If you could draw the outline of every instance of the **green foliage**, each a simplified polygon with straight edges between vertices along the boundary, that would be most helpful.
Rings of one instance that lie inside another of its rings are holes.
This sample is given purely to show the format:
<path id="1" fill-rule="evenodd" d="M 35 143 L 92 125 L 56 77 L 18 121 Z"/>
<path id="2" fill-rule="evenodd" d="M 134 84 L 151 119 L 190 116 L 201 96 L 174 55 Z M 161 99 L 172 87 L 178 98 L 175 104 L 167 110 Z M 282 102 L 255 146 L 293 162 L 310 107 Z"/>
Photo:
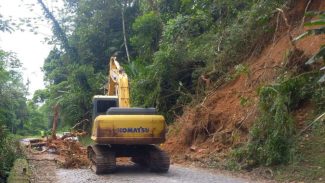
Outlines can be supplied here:
<path id="1" fill-rule="evenodd" d="M 84 0 L 75 3 L 65 5 L 74 11 L 74 17 L 69 19 L 70 23 L 64 22 L 75 27 L 67 33 L 69 44 L 78 51 L 79 59 L 74 59 L 68 56 L 67 50 L 54 48 L 46 60 L 43 68 L 48 86 L 46 90 L 38 93 L 37 99 L 46 100 L 47 111 L 51 114 L 51 106 L 58 102 L 62 106 L 61 115 L 63 123 L 71 125 L 83 118 L 90 118 L 91 95 L 103 93 L 107 72 L 107 58 L 116 54 L 130 77 L 131 101 L 133 106 L 157 107 L 160 112 L 165 115 L 166 119 L 171 122 L 175 116 L 181 114 L 183 106 L 193 101 L 196 92 L 204 92 L 204 89 L 198 91 L 201 75 L 207 76 L 212 82 L 223 78 L 225 74 L 247 56 L 260 51 L 261 42 L 267 41 L 273 30 L 273 26 L 268 23 L 273 14 L 275 8 L 283 4 L 283 0 L 262 1 L 242 0 L 238 1 L 218 0 L 193 1 L 181 0 L 172 1 L 168 0 L 156 1 L 124 1 L 127 5 L 121 5 L 120 1 L 113 0 L 92 2 Z M 124 7 L 125 17 L 126 36 L 127 42 L 131 43 L 130 52 L 133 62 L 125 64 L 126 55 L 122 29 L 121 6 Z M 53 32 L 56 37 L 60 36 L 57 32 Z M 248 72 L 243 67 L 241 72 Z M 65 18 L 55 18 L 59 20 Z M 82 68 L 85 64 L 87 68 Z"/>
<path id="2" fill-rule="evenodd" d="M 12 134 L 32 134 L 35 130 L 39 128 L 38 124 L 41 124 L 42 119 L 40 118 L 41 114 L 36 112 L 36 108 L 30 104 L 28 105 L 26 104 L 26 100 L 27 91 L 26 86 L 22 83 L 21 68 L 22 65 L 14 53 L 6 52 L 0 49 L 0 119 L 0 182 L 5 181 L 8 174 L 12 165 L 14 160 L 20 155 L 18 151 L 17 139 Z"/>
<path id="3" fill-rule="evenodd" d="M 235 66 L 235 77 L 237 77 L 241 75 L 249 75 L 250 72 L 248 66 L 243 64 L 239 64 Z"/>
<path id="4" fill-rule="evenodd" d="M 15 133 L 23 135 L 29 134 L 33 134 L 38 129 L 38 125 L 42 123 L 41 114 L 36 112 L 36 107 L 29 103 L 29 105 L 26 105 L 26 100 L 27 91 L 26 86 L 22 83 L 21 68 L 21 62 L 17 59 L 13 53 L 8 53 L 0 50 L 0 77 L 1 75 L 0 84 L 0 125 L 4 125 L 9 128 L 11 133 Z"/>
<path id="5" fill-rule="evenodd" d="M 79 137 L 78 138 L 79 142 L 85 147 L 90 146 L 88 145 L 93 145 L 94 143 L 94 142 L 91 138 L 90 136 L 81 136 Z"/>
<path id="6" fill-rule="evenodd" d="M 289 162 L 291 153 L 293 146 L 293 142 L 294 126 L 292 118 L 289 114 L 289 110 L 287 105 L 290 99 L 287 95 L 287 93 L 279 91 L 273 87 L 263 87 L 260 91 L 260 103 L 262 115 L 255 125 L 251 131 L 252 138 L 251 142 L 248 147 L 249 155 L 252 157 L 256 157 L 257 163 L 268 165 Z"/>
<path id="7" fill-rule="evenodd" d="M 180 54 L 179 50 L 168 49 L 166 50 L 161 50 L 155 53 L 154 58 L 154 63 L 144 68 L 144 72 L 137 76 L 132 80 L 131 91 L 134 106 L 155 106 L 161 111 L 165 114 L 166 119 L 171 122 L 175 113 L 179 113 L 182 106 L 187 103 L 191 100 L 189 97 L 191 93 L 190 89 L 192 85 L 192 71 L 194 70 L 194 66 L 195 62 L 186 60 L 185 49 L 183 54 Z"/>
<path id="8" fill-rule="evenodd" d="M 255 54 L 259 53 L 262 49 L 264 43 L 270 40 L 272 33 L 274 29 L 273 25 L 269 24 L 269 20 L 271 19 L 273 14 L 273 10 L 277 7 L 281 6 L 284 1 L 261 1 L 253 3 L 248 1 L 241 6 L 245 7 L 241 10 L 243 11 L 238 11 L 237 14 L 236 19 L 234 19 L 230 22 L 226 24 L 222 31 L 218 32 L 218 39 L 219 45 L 216 49 L 218 50 L 216 68 L 216 74 L 221 74 L 234 65 L 239 63 L 242 59 L 246 57 L 250 54 Z"/>
<path id="9" fill-rule="evenodd" d="M 16 159 L 12 168 L 10 172 L 10 174 L 7 181 L 9 183 L 29 183 L 31 178 L 32 172 L 31 168 L 29 166 L 28 161 L 24 158 L 20 158 Z M 23 174 L 22 171 L 22 170 L 25 170 Z"/>
<path id="10" fill-rule="evenodd" d="M 320 121 L 314 124 L 308 132 L 303 135 L 299 136 L 297 142 L 297 154 L 298 158 L 292 163 L 286 166 L 277 166 L 273 168 L 274 175 L 274 179 L 279 182 L 291 181 L 300 182 L 322 182 L 325 172 L 325 158 L 324 154 L 325 148 L 325 121 L 320 120 Z"/>
<path id="11" fill-rule="evenodd" d="M 162 22 L 166 22 L 170 19 L 175 17 L 180 11 L 181 4 L 180 0 L 161 0 L 157 2 L 159 3 L 158 6 L 159 10 L 161 19 L 164 21 Z"/>
<path id="12" fill-rule="evenodd" d="M 246 106 L 251 105 L 251 101 L 250 98 L 245 97 L 241 96 L 240 97 L 240 105 L 242 106 Z"/>
<path id="13" fill-rule="evenodd" d="M 18 129 L 22 129 L 24 125 L 26 118 L 27 111 L 26 104 L 26 88 L 22 82 L 21 71 L 21 63 L 16 57 L 14 53 L 7 52 L 1 49 L 0 50 L 0 116 L 0 182 L 5 182 L 13 162 L 19 155 L 15 141 L 11 133 L 16 133 Z M 13 29 L 9 26 L 9 22 L 5 20 L 0 16 L 0 31 L 10 31 Z M 9 131 L 8 126 L 10 129 Z"/>
<path id="14" fill-rule="evenodd" d="M 132 26 L 133 32 L 134 30 L 133 35 L 131 38 L 131 42 L 132 46 L 134 46 L 140 59 L 147 62 L 151 61 L 154 52 L 158 50 L 159 42 L 162 29 L 162 23 L 158 14 L 154 12 L 150 12 L 136 18 Z"/>
<path id="15" fill-rule="evenodd" d="M 20 152 L 18 150 L 18 145 L 15 138 L 12 136 L 4 126 L 0 126 L 0 182 L 2 182 L 6 180 L 6 178 L 9 174 L 9 172 L 12 166 L 15 159 L 21 156 Z"/>
<path id="16" fill-rule="evenodd" d="M 114 0 L 100 1 L 92 2 L 84 0 L 74 3 L 66 3 L 64 8 L 72 11 L 73 17 L 65 17 L 72 14 L 61 14 L 62 17 L 55 17 L 56 20 L 66 20 L 66 22 L 57 22 L 62 25 L 73 25 L 73 29 L 69 30 L 65 33 L 69 46 L 77 53 L 78 57 L 72 57 L 70 51 L 65 47 L 60 46 L 66 44 L 62 38 L 62 34 L 54 30 L 54 39 L 59 41 L 59 45 L 54 47 L 45 61 L 43 68 L 45 75 L 45 80 L 47 84 L 47 88 L 36 92 L 34 98 L 34 102 L 45 102 L 44 106 L 47 116 L 47 121 L 51 124 L 53 117 L 53 111 L 52 107 L 57 104 L 60 106 L 60 124 L 63 126 L 72 126 L 78 121 L 91 118 L 91 100 L 93 95 L 103 93 L 107 79 L 108 61 L 109 57 L 115 54 L 119 54 L 119 60 L 123 62 L 125 58 L 122 27 L 121 10 L 121 2 Z M 138 3 L 135 2 L 125 7 L 124 11 L 126 22 L 126 34 L 131 35 L 131 26 L 136 16 L 138 9 Z M 88 124 L 87 128 L 90 128 L 90 124 Z M 135 51 L 130 49 L 131 53 Z"/>
<path id="17" fill-rule="evenodd" d="M 313 90 L 312 98 L 312 102 L 315 104 L 316 114 L 319 114 L 325 111 L 325 89 L 324 84 L 320 83 L 319 83 L 317 88 L 316 86 Z"/>
<path id="18" fill-rule="evenodd" d="M 60 107 L 60 118 L 63 126 L 73 126 L 75 122 L 81 119 L 86 118 L 90 116 L 91 102 L 92 96 L 101 93 L 99 89 L 105 82 L 104 76 L 101 75 L 101 73 L 95 74 L 94 69 L 91 65 L 75 65 L 70 65 L 66 68 L 59 68 L 62 69 L 66 69 L 71 71 L 64 80 L 52 85 L 47 89 L 41 91 L 37 91 L 34 96 L 34 100 L 39 101 L 45 101 L 46 103 L 45 107 L 47 108 L 48 113 L 52 115 L 48 116 L 50 124 L 52 121 L 53 115 L 52 107 L 58 103 Z"/>
<path id="19" fill-rule="evenodd" d="M 306 14 L 308 15 L 307 16 L 317 17 L 317 19 L 311 21 L 304 24 L 307 27 L 311 27 L 318 26 L 318 28 L 312 28 L 308 30 L 304 33 L 300 35 L 294 39 L 296 41 L 303 38 L 307 36 L 314 35 L 318 35 L 325 34 L 325 12 L 310 12 Z M 323 65 L 322 63 L 323 67 L 325 63 L 325 44 L 323 44 L 322 46 L 321 44 L 320 50 L 307 61 L 306 64 L 308 65 L 312 64 L 321 60 L 323 61 Z M 319 80 L 319 82 L 325 82 L 325 73 Z M 324 66 L 321 70 L 324 70 L 325 68 Z"/>
<path id="20" fill-rule="evenodd" d="M 209 17 L 203 13 L 202 14 L 201 12 L 197 14 L 192 16 L 182 15 L 178 15 L 175 19 L 171 19 L 168 21 L 163 33 L 163 42 L 166 44 L 176 44 L 185 42 L 187 39 L 193 37 L 198 36 L 203 33 L 207 31 L 211 25 L 211 19 L 209 22 Z"/>
<path id="21" fill-rule="evenodd" d="M 20 72 L 21 64 L 18 60 L 13 53 L 4 52 L 3 50 L 0 50 L 0 100 L 1 101 L 0 106 L 0 125 L 4 125 L 11 129 L 11 133 L 16 133 L 18 128 L 19 129 L 23 128 L 24 122 L 26 119 L 27 113 L 26 100 L 25 96 L 27 93 L 26 88 L 22 82 L 21 83 L 22 78 Z"/>
<path id="22" fill-rule="evenodd" d="M 262 1 L 254 3 L 249 1 L 232 2 L 224 1 L 204 1 L 200 2 L 186 1 L 181 1 L 182 10 L 176 17 L 167 19 L 164 26 L 160 42 L 159 49 L 154 55 L 152 64 L 148 66 L 143 64 L 145 72 L 134 77 L 131 85 L 133 104 L 140 106 L 154 105 L 162 112 L 163 112 L 169 121 L 172 121 L 174 114 L 182 114 L 182 107 L 192 101 L 199 79 L 201 75 L 207 75 L 213 81 L 220 79 L 231 68 L 241 60 L 249 52 L 257 47 L 256 42 L 261 37 L 266 37 L 265 34 L 273 32 L 268 22 L 272 14 L 272 10 L 276 7 L 280 5 L 283 1 Z M 238 67 L 238 72 L 242 72 L 248 74 L 249 71 L 244 67 Z M 260 20 L 258 24 L 260 28 L 256 30 L 256 20 Z M 213 3 L 217 3 L 223 8 L 219 9 Z M 164 20 L 165 16 L 160 14 Z"/>
<path id="23" fill-rule="evenodd" d="M 259 102 L 260 116 L 254 125 L 250 132 L 251 138 L 245 150 L 235 156 L 238 160 L 243 161 L 245 160 L 248 165 L 261 164 L 266 165 L 283 164 L 287 163 L 294 158 L 296 143 L 295 128 L 291 113 L 296 108 L 302 103 L 312 99 L 314 97 L 318 98 L 317 95 L 314 91 L 322 90 L 323 87 L 316 81 L 320 73 L 318 72 L 315 73 L 305 73 L 301 75 L 280 81 L 277 84 L 260 88 L 258 93 L 260 98 Z"/>
<path id="24" fill-rule="evenodd" d="M 39 135 L 41 130 L 42 132 L 48 128 L 48 122 L 46 117 L 45 112 L 42 111 L 42 107 L 40 107 L 32 101 L 28 100 L 30 101 L 27 101 L 27 120 L 25 121 L 24 128 L 19 131 L 19 135 L 24 135 L 22 136 L 31 135 Z"/>

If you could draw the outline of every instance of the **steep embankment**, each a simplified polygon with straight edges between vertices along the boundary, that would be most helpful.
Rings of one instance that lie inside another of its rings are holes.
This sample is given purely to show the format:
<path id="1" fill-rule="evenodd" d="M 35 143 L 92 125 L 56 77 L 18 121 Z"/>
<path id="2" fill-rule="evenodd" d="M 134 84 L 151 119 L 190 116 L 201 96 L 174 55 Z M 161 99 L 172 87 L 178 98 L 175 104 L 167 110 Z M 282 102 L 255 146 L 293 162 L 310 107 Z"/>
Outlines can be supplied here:
<path id="1" fill-rule="evenodd" d="M 200 104 L 187 107 L 183 115 L 176 120 L 175 124 L 170 127 L 168 140 L 163 146 L 173 157 L 173 161 L 180 162 L 186 160 L 194 160 L 205 161 L 204 159 L 220 157 L 224 156 L 232 148 L 247 142 L 249 130 L 258 115 L 257 105 L 258 101 L 257 91 L 259 87 L 273 82 L 277 79 L 279 72 L 285 68 L 291 70 L 300 69 L 306 60 L 308 58 L 319 50 L 320 46 L 325 43 L 325 36 L 313 36 L 303 39 L 296 43 L 296 48 L 301 51 L 297 51 L 289 57 L 288 52 L 293 50 L 293 46 L 290 41 L 289 37 L 288 29 L 291 29 L 290 34 L 294 37 L 303 32 L 302 21 L 308 2 L 300 1 L 291 9 L 284 12 L 291 26 L 287 26 L 281 14 L 279 13 L 275 15 L 274 20 L 276 25 L 273 41 L 259 44 L 267 44 L 262 52 L 257 56 L 252 56 L 248 59 L 243 61 L 241 66 L 246 71 L 239 73 L 234 69 L 229 75 L 234 78 L 220 87 L 211 90 Z M 303 126 L 302 122 L 308 117 L 308 106 L 301 106 L 294 115 L 298 126 Z M 308 7 L 308 11 L 313 10 L 325 10 L 325 1 L 312 1 Z"/>

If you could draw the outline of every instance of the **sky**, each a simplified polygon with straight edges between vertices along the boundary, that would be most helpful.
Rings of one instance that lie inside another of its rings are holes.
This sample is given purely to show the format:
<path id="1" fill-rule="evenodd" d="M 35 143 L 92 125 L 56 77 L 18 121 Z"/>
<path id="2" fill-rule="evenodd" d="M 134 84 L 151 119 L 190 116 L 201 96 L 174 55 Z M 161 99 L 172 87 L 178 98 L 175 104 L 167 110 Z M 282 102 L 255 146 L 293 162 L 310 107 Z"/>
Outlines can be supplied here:
<path id="1" fill-rule="evenodd" d="M 38 23 L 39 29 L 36 31 L 39 32 L 36 36 L 34 33 L 27 31 L 22 32 L 20 31 L 15 31 L 11 33 L 4 33 L 0 32 L 0 48 L 6 51 L 10 51 L 15 52 L 18 58 L 23 64 L 23 73 L 24 82 L 25 84 L 28 78 L 30 81 L 29 90 L 29 94 L 28 98 L 31 98 L 35 90 L 44 88 L 43 75 L 44 75 L 41 69 L 44 63 L 44 59 L 48 56 L 49 52 L 53 46 L 49 45 L 45 43 L 44 38 L 52 35 L 50 22 L 45 21 Z M 42 16 L 42 11 L 36 0 L 0 0 L 0 14 L 7 20 L 11 15 L 13 19 Z M 23 4 L 26 2 L 31 3 L 35 3 L 34 7 L 30 8 Z"/>

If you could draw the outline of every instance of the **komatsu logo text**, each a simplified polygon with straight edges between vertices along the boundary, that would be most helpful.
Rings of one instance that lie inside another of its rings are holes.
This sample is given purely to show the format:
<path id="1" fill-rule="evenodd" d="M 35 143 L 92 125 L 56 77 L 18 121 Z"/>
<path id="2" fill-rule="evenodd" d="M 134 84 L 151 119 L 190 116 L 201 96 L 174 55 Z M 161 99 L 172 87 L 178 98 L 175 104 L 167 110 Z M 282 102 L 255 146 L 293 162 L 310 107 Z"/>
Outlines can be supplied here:
<path id="1" fill-rule="evenodd" d="M 117 128 L 116 132 L 117 131 L 119 133 L 149 133 L 149 128 L 146 128 L 141 127 L 137 128 Z"/>

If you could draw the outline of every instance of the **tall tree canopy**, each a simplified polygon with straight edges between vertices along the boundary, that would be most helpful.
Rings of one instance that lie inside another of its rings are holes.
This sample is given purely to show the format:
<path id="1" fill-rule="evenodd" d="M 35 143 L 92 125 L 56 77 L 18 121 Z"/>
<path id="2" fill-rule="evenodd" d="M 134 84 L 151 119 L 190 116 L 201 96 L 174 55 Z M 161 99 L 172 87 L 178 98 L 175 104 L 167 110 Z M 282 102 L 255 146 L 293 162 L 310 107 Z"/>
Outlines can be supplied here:
<path id="1" fill-rule="evenodd" d="M 245 0 L 236 1 L 218 0 L 191 1 L 183 0 L 158 0 L 142 1 L 136 0 L 78 1 L 70 0 L 65 3 L 64 9 L 70 12 L 51 18 L 51 12 L 43 11 L 46 17 L 53 20 L 54 38 L 59 41 L 46 60 L 43 68 L 47 85 L 46 89 L 37 93 L 35 99 L 43 98 L 49 107 L 60 103 L 63 125 L 71 125 L 85 118 L 90 118 L 91 102 L 92 95 L 103 94 L 106 82 L 108 60 L 110 56 L 117 55 L 131 79 L 131 101 L 134 106 L 157 107 L 166 117 L 169 122 L 177 115 L 181 114 L 183 106 L 192 101 L 195 93 L 202 92 L 200 85 L 200 77 L 203 75 L 215 81 L 223 77 L 228 69 L 234 66 L 248 52 L 257 46 L 254 42 L 270 29 L 268 21 L 273 14 L 272 10 L 282 4 L 282 0 L 263 1 Z M 62 34 L 56 29 L 65 25 L 71 25 L 66 31 L 67 40 L 61 40 Z M 70 48 L 74 49 L 79 57 L 71 57 Z M 255 29 L 255 19 L 261 25 L 262 29 Z M 46 7 L 45 3 L 40 3 L 41 7 Z M 70 47 L 64 46 L 67 41 Z M 42 93 L 42 97 L 37 95 Z"/>

